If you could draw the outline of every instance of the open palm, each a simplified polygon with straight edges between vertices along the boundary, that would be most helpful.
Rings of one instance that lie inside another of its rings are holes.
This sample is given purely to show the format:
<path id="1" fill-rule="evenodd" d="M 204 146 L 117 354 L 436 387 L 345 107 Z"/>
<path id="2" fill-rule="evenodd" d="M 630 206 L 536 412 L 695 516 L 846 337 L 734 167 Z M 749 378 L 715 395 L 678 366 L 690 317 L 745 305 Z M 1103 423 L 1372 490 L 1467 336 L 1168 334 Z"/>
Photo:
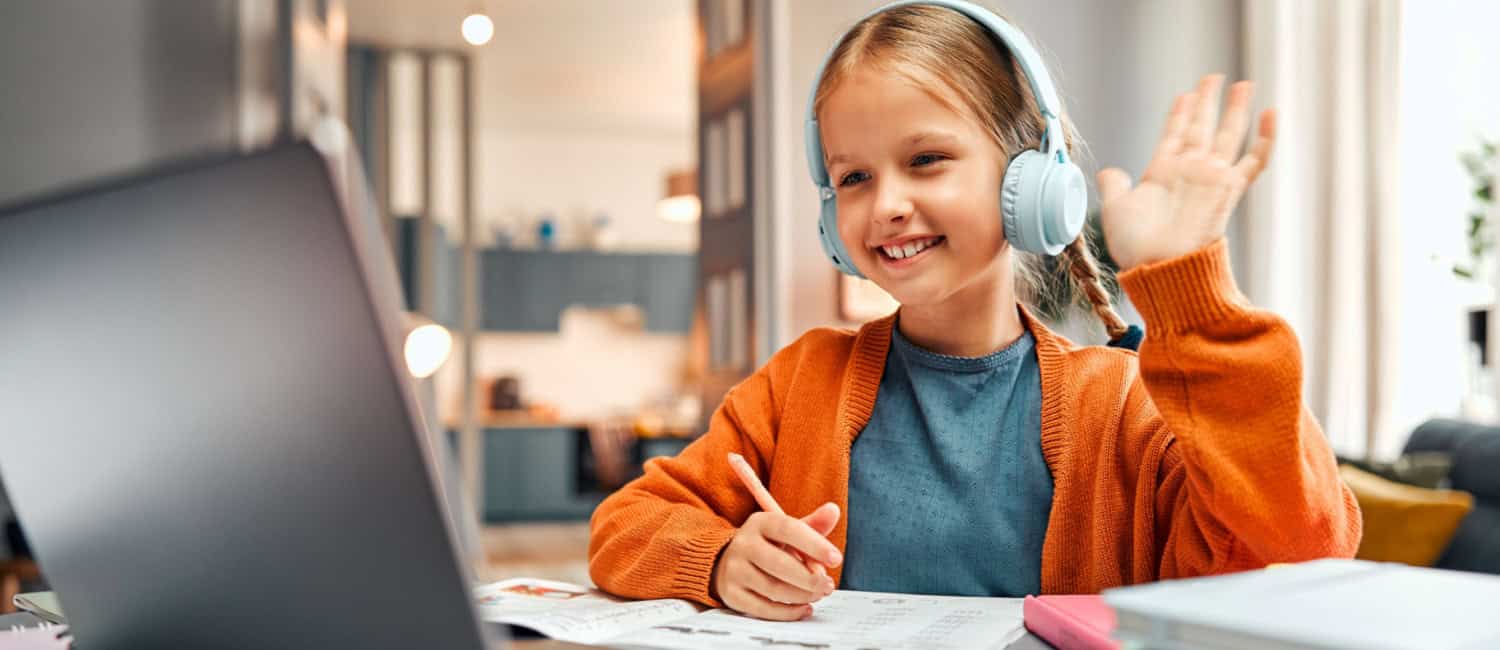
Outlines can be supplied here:
<path id="1" fill-rule="evenodd" d="M 1160 141 L 1138 185 L 1132 187 L 1129 175 L 1117 168 L 1104 169 L 1097 175 L 1101 198 L 1102 225 L 1109 252 L 1122 270 L 1184 255 L 1223 237 L 1230 215 L 1247 188 L 1263 170 L 1269 158 L 1275 136 L 1275 111 L 1268 109 L 1260 114 L 1257 137 L 1246 153 L 1240 155 L 1248 123 L 1253 84 L 1245 80 L 1232 85 L 1222 120 L 1218 119 L 1219 99 L 1224 79 L 1222 75 L 1205 76 L 1194 91 L 1176 97 Z"/>

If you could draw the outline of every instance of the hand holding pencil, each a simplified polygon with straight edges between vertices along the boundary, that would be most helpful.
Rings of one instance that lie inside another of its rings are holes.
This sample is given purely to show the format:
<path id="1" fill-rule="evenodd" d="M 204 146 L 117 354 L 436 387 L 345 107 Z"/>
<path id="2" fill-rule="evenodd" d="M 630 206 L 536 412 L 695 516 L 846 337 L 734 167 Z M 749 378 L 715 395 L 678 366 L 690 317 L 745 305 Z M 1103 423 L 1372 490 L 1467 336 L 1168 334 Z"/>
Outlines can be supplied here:
<path id="1" fill-rule="evenodd" d="M 725 548 L 715 566 L 712 580 L 718 597 L 726 606 L 749 615 L 770 620 L 799 620 L 811 614 L 810 604 L 832 593 L 835 586 L 825 567 L 839 565 L 843 559 L 838 549 L 825 538 L 833 529 L 840 515 L 836 505 L 829 502 L 800 520 L 784 513 L 742 456 L 730 453 L 730 466 L 763 510 L 748 517 Z"/>

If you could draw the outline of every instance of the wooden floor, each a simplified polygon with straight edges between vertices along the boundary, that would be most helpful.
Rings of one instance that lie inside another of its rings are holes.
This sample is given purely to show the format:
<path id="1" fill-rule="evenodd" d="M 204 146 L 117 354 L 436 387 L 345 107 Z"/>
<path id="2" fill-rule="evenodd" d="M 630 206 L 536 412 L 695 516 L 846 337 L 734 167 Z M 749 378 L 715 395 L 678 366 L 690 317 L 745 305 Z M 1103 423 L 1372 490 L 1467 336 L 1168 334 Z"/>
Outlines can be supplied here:
<path id="1" fill-rule="evenodd" d="M 487 564 L 481 577 L 487 581 L 522 576 L 564 581 L 589 586 L 593 584 L 588 576 L 587 565 L 588 522 L 565 523 L 529 523 L 486 526 L 481 533 L 481 540 L 485 550 Z"/>

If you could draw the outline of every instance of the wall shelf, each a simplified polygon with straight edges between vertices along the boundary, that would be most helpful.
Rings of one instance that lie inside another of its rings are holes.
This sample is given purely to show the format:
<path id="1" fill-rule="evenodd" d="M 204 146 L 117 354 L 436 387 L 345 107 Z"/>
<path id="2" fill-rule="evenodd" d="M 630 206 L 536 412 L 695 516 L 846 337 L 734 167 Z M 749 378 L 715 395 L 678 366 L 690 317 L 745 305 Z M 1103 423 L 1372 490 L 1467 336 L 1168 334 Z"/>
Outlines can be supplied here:
<path id="1" fill-rule="evenodd" d="M 640 307 L 645 316 L 644 329 L 649 332 L 686 334 L 690 330 L 696 297 L 697 255 L 689 253 L 645 253 L 578 250 L 553 251 L 503 248 L 478 249 L 480 330 L 492 332 L 559 332 L 562 312 L 570 306 L 605 307 L 631 303 Z M 462 249 L 450 241 L 442 227 L 436 224 L 427 231 L 432 240 L 429 258 L 432 262 L 432 319 L 457 332 L 462 301 L 460 292 Z M 409 311 L 416 310 L 422 300 L 415 270 L 422 236 L 418 218 L 398 218 L 395 244 Z"/>
<path id="2" fill-rule="evenodd" d="M 535 332 L 559 332 L 562 311 L 571 306 L 604 307 L 634 303 L 644 311 L 646 332 L 687 333 L 691 326 L 697 268 L 697 255 L 673 253 L 614 253 L 590 251 L 546 251 L 511 249 L 487 249 L 480 252 L 480 279 L 481 329 L 488 331 Z"/>

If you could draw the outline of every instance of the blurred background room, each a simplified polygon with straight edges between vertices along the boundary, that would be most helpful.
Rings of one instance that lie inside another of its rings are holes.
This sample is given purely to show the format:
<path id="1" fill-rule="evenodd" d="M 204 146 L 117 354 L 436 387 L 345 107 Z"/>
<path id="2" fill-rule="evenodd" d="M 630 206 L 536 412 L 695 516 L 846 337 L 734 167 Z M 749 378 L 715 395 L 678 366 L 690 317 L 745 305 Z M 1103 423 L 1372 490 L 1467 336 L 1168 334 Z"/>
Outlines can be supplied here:
<path id="1" fill-rule="evenodd" d="M 406 293 L 409 368 L 421 389 L 435 442 L 452 451 L 441 471 L 463 486 L 482 547 L 481 576 L 528 575 L 586 583 L 587 519 L 595 505 L 655 456 L 674 454 L 698 435 L 725 392 L 810 327 L 852 327 L 896 308 L 878 288 L 838 275 L 814 239 L 817 196 L 807 177 L 802 138 L 808 88 L 829 45 L 879 0 L 9 0 L 0 8 L 0 208 L 128 173 L 302 139 L 324 116 L 342 120 L 354 136 Z M 1273 163 L 1232 222 L 1230 244 L 1240 287 L 1253 303 L 1284 315 L 1298 332 L 1304 357 L 1303 389 L 1364 505 L 1367 537 L 1360 556 L 1500 574 L 1500 409 L 1495 357 L 1497 263 L 1494 182 L 1500 167 L 1500 2 L 1473 0 L 983 0 L 1019 25 L 1043 51 L 1083 142 L 1085 173 L 1113 165 L 1140 174 L 1173 96 L 1211 70 L 1258 82 L 1260 104 L 1279 108 L 1281 130 Z M 0 490 L 2 610 L 13 592 L 46 585 Z M 1039 310 L 1075 341 L 1103 343 L 1100 326 L 1067 304 Z M 108 386 L 79 386 L 80 407 Z"/>

